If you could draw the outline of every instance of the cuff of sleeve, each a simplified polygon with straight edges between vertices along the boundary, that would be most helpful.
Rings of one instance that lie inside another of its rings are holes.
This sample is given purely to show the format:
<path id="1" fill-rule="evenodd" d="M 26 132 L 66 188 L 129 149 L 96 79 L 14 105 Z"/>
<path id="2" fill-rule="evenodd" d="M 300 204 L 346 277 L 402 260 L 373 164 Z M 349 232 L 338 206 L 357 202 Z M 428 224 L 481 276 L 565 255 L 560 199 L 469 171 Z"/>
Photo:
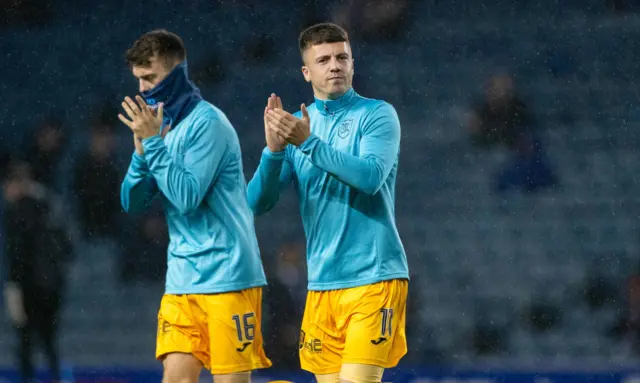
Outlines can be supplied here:
<path id="1" fill-rule="evenodd" d="M 146 160 L 144 156 L 135 151 L 134 152 L 132 156 L 132 163 L 137 164 L 135 165 L 142 164 L 146 164 Z"/>
<path id="2" fill-rule="evenodd" d="M 286 149 L 279 152 L 273 152 L 267 147 L 265 147 L 262 153 L 262 157 L 266 159 L 273 160 L 282 160 L 286 157 L 285 156 Z"/>
<path id="3" fill-rule="evenodd" d="M 146 155 L 147 151 L 150 151 L 156 150 L 158 149 L 165 145 L 164 144 L 162 137 L 158 135 L 155 136 L 153 136 L 143 139 L 142 142 L 145 153 Z"/>
<path id="4" fill-rule="evenodd" d="M 313 134 L 312 134 L 297 148 L 305 154 L 310 154 L 311 152 L 319 141 L 319 138 Z"/>
<path id="5" fill-rule="evenodd" d="M 147 163 L 145 157 L 141 155 L 134 151 L 131 161 L 131 170 L 139 172 L 143 172 L 147 170 L 148 168 Z"/>

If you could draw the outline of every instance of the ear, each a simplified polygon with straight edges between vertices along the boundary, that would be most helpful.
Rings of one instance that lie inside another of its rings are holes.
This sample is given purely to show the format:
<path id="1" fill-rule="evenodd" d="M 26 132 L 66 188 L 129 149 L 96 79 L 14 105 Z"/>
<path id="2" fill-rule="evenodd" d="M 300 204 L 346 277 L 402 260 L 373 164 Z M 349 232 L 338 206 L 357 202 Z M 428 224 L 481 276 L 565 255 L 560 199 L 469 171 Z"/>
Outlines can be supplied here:
<path id="1" fill-rule="evenodd" d="M 310 72 L 309 71 L 308 67 L 304 66 L 302 66 L 301 70 L 303 75 L 306 82 L 311 82 Z"/>

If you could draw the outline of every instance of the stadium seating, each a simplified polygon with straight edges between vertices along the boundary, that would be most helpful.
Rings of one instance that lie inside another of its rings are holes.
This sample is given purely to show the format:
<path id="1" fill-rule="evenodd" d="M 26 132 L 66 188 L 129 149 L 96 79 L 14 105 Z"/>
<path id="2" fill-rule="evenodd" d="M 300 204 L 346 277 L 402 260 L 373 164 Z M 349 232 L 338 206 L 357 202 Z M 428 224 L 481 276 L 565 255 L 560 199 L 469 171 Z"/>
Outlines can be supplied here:
<path id="1" fill-rule="evenodd" d="M 476 2 L 447 6 L 426 1 L 416 6 L 404 40 L 357 47 L 355 87 L 367 96 L 387 99 L 398 108 L 404 130 L 398 188 L 397 217 L 421 299 L 413 304 L 419 306 L 420 322 L 433 331 L 434 347 L 451 362 L 465 363 L 479 358 L 524 363 L 546 360 L 557 363 L 585 356 L 595 361 L 628 360 L 634 357 L 625 344 L 606 337 L 623 306 L 625 277 L 638 266 L 637 214 L 640 202 L 638 112 L 632 102 L 637 99 L 639 22 L 635 16 L 608 16 L 598 10 L 598 1 L 572 0 L 558 8 L 556 1 L 528 1 L 530 10 L 508 18 L 513 9 L 475 6 Z M 136 90 L 123 64 L 122 53 L 131 39 L 147 29 L 161 25 L 180 32 L 186 39 L 192 69 L 202 65 L 208 54 L 215 51 L 223 62 L 224 82 L 202 87 L 203 95 L 226 111 L 242 139 L 247 177 L 255 170 L 263 143 L 261 116 L 265 98 L 273 91 L 282 95 L 289 110 L 312 98 L 300 75 L 295 37 L 300 26 L 276 21 L 295 16 L 298 9 L 225 5 L 208 6 L 196 2 L 176 16 L 161 7 L 155 20 L 128 19 L 116 0 L 99 6 L 90 19 L 66 12 L 55 24 L 2 37 L 0 49 L 12 58 L 0 61 L 0 71 L 16 75 L 4 76 L 0 88 L 5 96 L 0 107 L 0 120 L 4 145 L 21 142 L 23 132 L 52 110 L 62 113 L 72 134 L 80 138 L 95 106 Z M 158 285 L 120 286 L 115 269 L 121 244 L 83 246 L 73 266 L 63 321 L 62 348 L 65 359 L 77 365 L 153 364 L 156 312 L 163 287 Z M 479 151 L 468 143 L 462 119 L 488 76 L 502 68 L 512 69 L 525 99 L 532 107 L 550 158 L 561 179 L 560 187 L 527 196 L 516 193 L 495 194 L 490 178 L 506 153 Z M 483 319 L 508 329 L 507 349 L 497 355 L 476 355 L 470 340 L 474 325 Z M 255 67 L 237 64 L 243 45 L 265 29 L 274 35 L 279 50 L 273 59 Z M 596 311 L 589 310 L 582 298 L 586 278 L 596 273 L 620 288 L 620 299 Z M 529 302 L 544 301 L 561 309 L 560 324 L 545 333 L 533 333 L 522 319 Z M 281 209 L 258 221 L 260 239 L 278 238 L 290 230 L 301 232 L 295 209 Z M 0 324 L 0 350 L 9 350 L 14 341 L 7 323 Z M 130 156 L 128 132 L 122 128 L 123 158 Z M 10 364 L 11 353 L 0 352 L 0 364 Z M 291 223 L 275 227 L 268 220 Z"/>

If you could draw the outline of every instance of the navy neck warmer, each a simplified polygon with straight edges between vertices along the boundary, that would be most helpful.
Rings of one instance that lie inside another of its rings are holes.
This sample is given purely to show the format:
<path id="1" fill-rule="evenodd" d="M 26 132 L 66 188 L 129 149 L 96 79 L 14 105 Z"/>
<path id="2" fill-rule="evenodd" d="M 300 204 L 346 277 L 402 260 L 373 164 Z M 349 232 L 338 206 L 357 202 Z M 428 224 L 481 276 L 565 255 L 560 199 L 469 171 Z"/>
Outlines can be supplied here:
<path id="1" fill-rule="evenodd" d="M 160 103 L 164 104 L 164 126 L 168 125 L 174 128 L 189 114 L 202 99 L 199 89 L 188 79 L 188 72 L 186 60 L 171 71 L 168 76 L 152 89 L 141 93 L 148 105 L 154 106 Z"/>

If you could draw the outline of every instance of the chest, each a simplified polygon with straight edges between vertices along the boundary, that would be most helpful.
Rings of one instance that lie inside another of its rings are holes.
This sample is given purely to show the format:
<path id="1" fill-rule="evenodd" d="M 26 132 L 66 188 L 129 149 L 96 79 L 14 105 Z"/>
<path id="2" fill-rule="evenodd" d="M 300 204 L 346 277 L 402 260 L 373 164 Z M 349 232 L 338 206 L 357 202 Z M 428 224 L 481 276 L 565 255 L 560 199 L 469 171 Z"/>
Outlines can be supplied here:
<path id="1" fill-rule="evenodd" d="M 168 152 L 176 164 L 183 166 L 186 149 L 187 141 L 185 131 L 186 131 L 185 127 L 179 127 L 179 129 L 174 129 L 170 130 L 164 138 L 164 142 Z"/>
<path id="2" fill-rule="evenodd" d="M 332 114 L 317 114 L 311 116 L 311 133 L 330 146 L 337 151 L 358 157 L 360 153 L 360 144 L 362 137 L 362 124 L 359 116 Z M 297 178 L 303 184 L 308 182 L 317 183 L 323 181 L 330 181 L 330 176 L 328 173 L 314 165 L 307 156 L 296 150 L 293 150 L 293 160 Z"/>
<path id="3" fill-rule="evenodd" d="M 359 145 L 362 136 L 360 126 L 361 124 L 360 117 L 355 115 L 327 114 L 318 114 L 311 120 L 311 133 L 317 136 L 323 141 L 335 149 L 347 153 L 358 156 L 359 152 Z"/>

